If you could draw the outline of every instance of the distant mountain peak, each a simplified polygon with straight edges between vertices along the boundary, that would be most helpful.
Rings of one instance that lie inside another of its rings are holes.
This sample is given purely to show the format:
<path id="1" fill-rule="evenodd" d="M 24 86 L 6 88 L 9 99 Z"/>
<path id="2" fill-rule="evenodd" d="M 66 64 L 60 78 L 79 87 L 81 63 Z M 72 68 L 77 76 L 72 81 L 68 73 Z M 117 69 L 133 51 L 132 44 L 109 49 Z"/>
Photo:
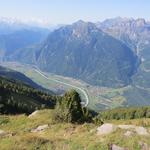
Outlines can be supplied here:
<path id="1" fill-rule="evenodd" d="M 146 21 L 144 18 L 133 19 L 135 18 L 130 18 L 124 17 L 126 18 L 119 17 L 115 17 L 117 18 L 112 18 L 104 20 L 101 24 L 100 22 L 100 24 L 110 27 L 110 26 L 127 25 L 127 24 L 130 25 L 139 26 L 143 26 L 148 23 Z"/>
<path id="2" fill-rule="evenodd" d="M 14 18 L 0 17 L 0 24 L 3 24 L 9 26 L 7 25 L 12 26 L 18 26 L 16 27 L 20 26 L 18 27 L 23 26 L 23 27 L 26 26 L 33 27 L 46 28 L 51 29 L 55 29 L 63 25 L 59 24 L 53 24 L 48 21 L 50 20 L 38 19 L 31 18 L 27 20 L 26 19 Z"/>
<path id="3" fill-rule="evenodd" d="M 146 23 L 145 19 L 141 18 L 134 20 L 136 21 L 136 25 L 139 26 L 144 26 Z"/>
<path id="4" fill-rule="evenodd" d="M 82 20 L 79 20 L 76 22 L 72 24 L 76 24 L 81 25 L 86 23 L 86 22 Z"/>
<path id="5" fill-rule="evenodd" d="M 80 20 L 76 22 L 71 25 L 72 31 L 72 33 L 74 36 L 81 37 L 84 35 L 88 35 L 89 33 L 94 31 L 95 29 L 95 31 L 98 30 L 99 30 L 94 23 L 89 22 L 85 22 L 81 20 Z"/>

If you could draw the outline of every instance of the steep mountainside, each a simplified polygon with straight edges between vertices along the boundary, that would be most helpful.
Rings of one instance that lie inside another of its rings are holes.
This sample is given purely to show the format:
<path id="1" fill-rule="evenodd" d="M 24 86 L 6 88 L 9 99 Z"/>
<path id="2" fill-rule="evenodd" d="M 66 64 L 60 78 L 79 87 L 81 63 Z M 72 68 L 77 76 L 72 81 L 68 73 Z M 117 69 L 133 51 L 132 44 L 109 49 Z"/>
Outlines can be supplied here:
<path id="1" fill-rule="evenodd" d="M 131 76 L 133 75 L 136 70 L 137 62 L 137 58 L 130 49 L 119 41 L 106 34 L 96 27 L 94 24 L 81 21 L 79 21 L 71 25 L 66 26 L 52 32 L 42 46 L 36 53 L 36 60 L 41 69 L 54 73 L 81 79 L 92 84 L 106 86 L 122 86 L 130 83 Z"/>
<path id="2" fill-rule="evenodd" d="M 34 45 L 28 46 L 24 48 L 19 49 L 17 50 L 6 59 L 6 60 L 17 61 L 23 63 L 32 64 L 36 64 L 37 53 L 40 49 L 41 48 L 41 44 L 36 44 Z"/>
<path id="3" fill-rule="evenodd" d="M 148 88 L 150 85 L 147 81 L 150 79 L 150 22 L 147 22 L 143 19 L 137 19 L 137 20 L 125 18 L 116 18 L 114 19 L 108 19 L 101 23 L 98 23 L 97 26 L 105 32 L 118 39 L 125 43 L 128 46 L 136 53 L 141 60 L 141 64 L 136 75 L 133 77 L 134 83 L 135 84 L 139 86 L 141 86 L 145 88 Z"/>
<path id="4" fill-rule="evenodd" d="M 97 27 L 98 27 L 104 31 L 122 41 L 132 49 L 139 55 L 142 55 L 142 51 L 147 47 L 150 45 L 150 22 L 147 22 L 143 19 L 137 19 L 137 20 L 130 18 L 116 18 L 112 19 L 108 19 L 101 23 L 97 23 Z"/>
<path id="5" fill-rule="evenodd" d="M 49 33 L 50 32 L 49 29 L 41 27 L 36 26 L 26 23 L 24 23 L 18 20 L 9 18 L 0 18 L 0 61 L 7 60 L 11 59 L 10 55 L 13 55 L 15 51 L 25 47 L 39 43 L 45 39 Z"/>
<path id="6" fill-rule="evenodd" d="M 46 38 L 47 33 L 40 31 L 24 30 L 19 30 L 21 31 L 17 31 L 13 33 L 9 34 L 0 35 L 0 58 L 2 59 L 6 59 L 4 60 L 8 59 L 9 56 L 14 54 L 16 50 L 18 50 L 22 48 L 26 48 L 25 47 L 39 43 L 44 39 Z"/>

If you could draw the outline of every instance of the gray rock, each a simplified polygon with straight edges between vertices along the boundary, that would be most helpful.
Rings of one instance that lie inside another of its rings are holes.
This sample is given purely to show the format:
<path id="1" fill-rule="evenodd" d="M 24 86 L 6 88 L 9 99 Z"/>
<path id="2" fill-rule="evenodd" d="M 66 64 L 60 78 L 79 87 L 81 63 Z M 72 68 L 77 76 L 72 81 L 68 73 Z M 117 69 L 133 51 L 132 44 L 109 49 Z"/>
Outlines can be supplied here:
<path id="1" fill-rule="evenodd" d="M 38 132 L 48 129 L 49 125 L 48 127 L 48 124 L 44 125 L 42 125 L 37 127 L 36 129 L 32 129 L 31 132 Z"/>
<path id="2" fill-rule="evenodd" d="M 0 131 L 0 136 L 5 136 L 7 133 L 5 131 L 1 130 Z"/>
<path id="3" fill-rule="evenodd" d="M 150 148 L 146 143 L 140 142 L 139 143 L 139 144 L 141 148 L 141 150 L 150 150 Z"/>
<path id="4" fill-rule="evenodd" d="M 133 125 L 118 125 L 119 128 L 124 129 L 133 129 L 137 126 Z"/>
<path id="5" fill-rule="evenodd" d="M 135 130 L 138 135 L 145 135 L 145 136 L 149 135 L 149 134 L 146 128 L 142 127 L 136 127 Z"/>
<path id="6" fill-rule="evenodd" d="M 32 117 L 36 116 L 39 111 L 37 110 L 35 111 L 31 114 L 27 117 L 29 118 L 33 118 Z"/>
<path id="7" fill-rule="evenodd" d="M 111 133 L 115 131 L 116 131 L 117 127 L 116 126 L 112 124 L 107 123 L 105 124 L 104 124 L 97 128 L 97 134 L 100 135 L 106 135 Z"/>
<path id="8" fill-rule="evenodd" d="M 123 148 L 118 146 L 114 144 L 112 144 L 110 148 L 110 150 L 129 150 L 127 148 Z"/>
<path id="9" fill-rule="evenodd" d="M 133 132 L 131 131 L 127 131 L 123 134 L 127 137 L 129 137 L 133 135 Z"/>
<path id="10" fill-rule="evenodd" d="M 117 127 L 118 128 L 125 130 L 132 130 L 132 131 L 128 131 L 123 135 L 127 136 L 131 136 L 133 134 L 133 130 L 135 132 L 139 135 L 143 135 L 146 136 L 150 135 L 147 130 L 146 128 L 138 126 L 132 125 L 118 125 L 118 126 L 108 123 L 106 123 L 101 126 L 97 128 L 97 134 L 100 135 L 106 135 L 111 133 L 115 131 L 116 131 Z"/>
<path id="11" fill-rule="evenodd" d="M 135 132 L 139 135 L 149 135 L 149 134 L 146 128 L 138 126 L 132 125 L 118 125 L 118 128 L 125 129 L 134 129 L 132 130 L 137 131 Z M 126 133 L 129 134 L 129 133 L 130 132 Z"/>

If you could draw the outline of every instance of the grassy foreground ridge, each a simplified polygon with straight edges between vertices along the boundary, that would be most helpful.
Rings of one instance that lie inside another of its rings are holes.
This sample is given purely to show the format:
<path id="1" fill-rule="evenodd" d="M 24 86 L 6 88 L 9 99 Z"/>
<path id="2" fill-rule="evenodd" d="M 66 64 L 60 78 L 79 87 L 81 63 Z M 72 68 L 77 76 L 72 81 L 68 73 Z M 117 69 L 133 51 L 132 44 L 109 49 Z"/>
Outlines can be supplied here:
<path id="1" fill-rule="evenodd" d="M 36 149 L 45 150 L 85 150 L 83 149 L 90 150 L 108 150 L 108 145 L 112 143 L 124 147 L 129 148 L 129 150 L 140 150 L 139 142 L 141 141 L 150 145 L 150 139 L 145 136 L 140 136 L 135 134 L 134 136 L 127 138 L 124 135 L 124 130 L 119 129 L 115 132 L 108 135 L 104 136 L 97 135 L 97 131 L 96 130 L 98 126 L 92 123 L 77 124 L 67 123 L 54 123 L 52 119 L 52 115 L 54 110 L 41 110 L 34 116 L 30 118 L 25 115 L 18 115 L 12 116 L 0 115 L 0 129 L 6 131 L 13 135 L 1 137 L 0 144 L 0 150 L 32 150 Z M 134 119 L 132 120 L 118 120 L 120 121 L 113 120 L 105 121 L 114 124 L 132 124 L 140 126 L 143 126 L 149 130 L 150 130 L 150 119 Z M 36 128 L 40 125 L 45 125 L 43 124 L 48 124 L 49 128 L 43 131 L 35 133 L 32 133 L 31 130 Z"/>

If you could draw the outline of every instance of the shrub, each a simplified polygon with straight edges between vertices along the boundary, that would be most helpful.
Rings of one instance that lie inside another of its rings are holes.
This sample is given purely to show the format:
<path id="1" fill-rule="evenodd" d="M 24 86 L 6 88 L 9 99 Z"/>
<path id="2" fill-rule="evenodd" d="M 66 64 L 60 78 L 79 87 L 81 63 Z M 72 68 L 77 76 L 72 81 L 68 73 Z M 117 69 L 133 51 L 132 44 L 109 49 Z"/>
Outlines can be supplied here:
<path id="1" fill-rule="evenodd" d="M 91 120 L 90 119 L 90 116 L 88 110 L 86 108 L 82 108 L 81 101 L 81 99 L 79 95 L 75 90 L 71 90 L 71 91 L 66 93 L 62 98 L 61 100 L 57 102 L 53 116 L 53 120 L 56 122 L 62 122 L 81 123 L 87 121 Z"/>

